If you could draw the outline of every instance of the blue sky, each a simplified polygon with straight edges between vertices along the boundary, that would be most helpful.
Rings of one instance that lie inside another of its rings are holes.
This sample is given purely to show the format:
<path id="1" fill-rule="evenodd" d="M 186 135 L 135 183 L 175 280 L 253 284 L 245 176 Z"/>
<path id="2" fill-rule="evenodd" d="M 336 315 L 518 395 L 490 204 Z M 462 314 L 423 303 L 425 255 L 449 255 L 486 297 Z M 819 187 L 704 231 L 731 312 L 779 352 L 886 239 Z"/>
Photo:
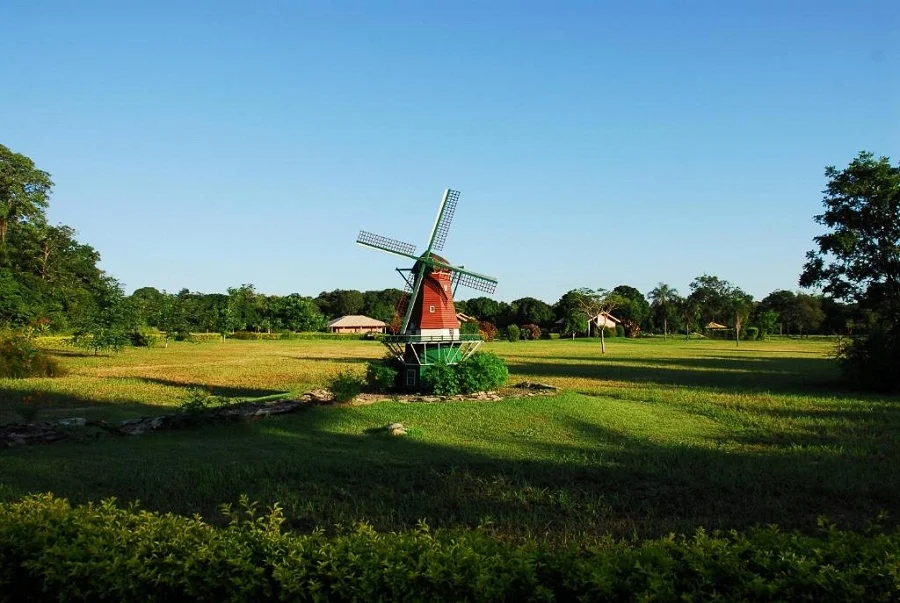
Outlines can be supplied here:
<path id="1" fill-rule="evenodd" d="M 353 245 L 359 228 L 424 245 L 444 187 L 463 191 L 444 254 L 452 261 L 500 278 L 496 297 L 507 301 L 530 294 L 552 303 L 572 287 L 628 284 L 646 292 L 662 280 L 686 293 L 691 279 L 704 272 L 726 278 L 759 298 L 777 288 L 795 289 L 805 253 L 820 230 L 811 217 L 820 212 L 824 165 L 846 165 L 862 148 L 900 160 L 900 3 L 886 2 L 560 2 L 198 2 L 108 3 L 4 0 L 0 25 L 0 142 L 33 158 L 56 182 L 49 218 L 72 226 L 103 255 L 102 266 L 131 290 L 143 286 L 211 292 L 249 282 L 265 293 L 314 295 L 335 288 L 373 289 L 400 285 L 395 259 Z"/>

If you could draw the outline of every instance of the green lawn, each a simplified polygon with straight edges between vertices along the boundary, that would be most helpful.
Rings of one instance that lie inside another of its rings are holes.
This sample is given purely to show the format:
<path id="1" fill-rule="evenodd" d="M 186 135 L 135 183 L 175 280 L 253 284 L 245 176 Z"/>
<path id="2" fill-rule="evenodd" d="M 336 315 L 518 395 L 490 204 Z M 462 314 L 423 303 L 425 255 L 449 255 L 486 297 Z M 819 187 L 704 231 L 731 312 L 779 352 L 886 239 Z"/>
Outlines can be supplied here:
<path id="1" fill-rule="evenodd" d="M 141 500 L 145 507 L 216 518 L 218 503 L 235 501 L 242 492 L 259 501 L 280 501 L 294 529 L 367 521 L 380 529 L 406 529 L 422 519 L 437 527 L 484 525 L 507 538 L 533 533 L 555 541 L 584 541 L 604 533 L 645 536 L 704 527 L 742 527 L 759 522 L 811 530 L 820 514 L 851 527 L 861 527 L 883 510 L 896 512 L 900 505 L 900 399 L 864 397 L 837 389 L 829 342 L 783 341 L 745 343 L 653 339 L 611 342 L 604 357 L 596 341 L 566 340 L 490 344 L 485 347 L 508 359 L 512 383 L 528 378 L 563 386 L 561 396 L 442 404 L 384 402 L 368 406 L 318 408 L 248 424 L 82 443 L 14 449 L 0 452 L 0 499 L 15 499 L 29 492 L 50 491 L 78 502 L 115 495 L 120 501 Z M 55 349 L 70 374 L 54 380 L 0 380 L 0 419 L 20 421 L 25 397 L 42 391 L 36 418 L 73 415 L 115 418 L 159 412 L 180 402 L 190 387 L 203 386 L 231 399 L 305 390 L 344 368 L 362 372 L 365 360 L 382 356 L 381 344 L 359 341 L 230 341 L 222 343 L 176 344 L 167 349 L 130 349 L 110 357 L 81 356 L 66 348 Z M 376 429 L 396 420 L 410 428 L 407 438 L 388 438 Z"/>

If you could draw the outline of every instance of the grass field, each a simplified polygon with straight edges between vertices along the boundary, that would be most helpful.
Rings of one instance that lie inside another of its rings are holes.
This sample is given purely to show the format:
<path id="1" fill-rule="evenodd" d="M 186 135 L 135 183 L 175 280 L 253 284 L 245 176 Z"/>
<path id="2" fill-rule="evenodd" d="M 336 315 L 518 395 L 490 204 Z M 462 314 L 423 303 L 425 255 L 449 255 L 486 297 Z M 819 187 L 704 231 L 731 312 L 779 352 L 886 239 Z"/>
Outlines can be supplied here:
<path id="1" fill-rule="evenodd" d="M 242 492 L 263 502 L 280 501 L 294 529 L 367 521 L 379 529 L 406 529 L 423 519 L 433 526 L 473 527 L 480 524 L 506 538 L 534 534 L 556 542 L 585 541 L 608 532 L 642 537 L 703 527 L 743 527 L 756 523 L 776 523 L 786 528 L 812 529 L 821 514 L 850 527 L 860 527 L 883 511 L 900 510 L 900 399 L 867 397 L 837 389 L 829 342 L 783 341 L 745 343 L 648 339 L 635 341 L 614 340 L 603 357 L 595 340 L 494 343 L 485 347 L 508 360 L 512 380 L 538 380 L 564 387 L 562 395 L 488 402 L 414 403 L 385 402 L 369 406 L 315 408 L 293 415 L 246 424 L 81 443 L 14 449 L 0 452 L 0 499 L 15 499 L 29 492 L 50 491 L 78 502 L 115 495 L 120 501 L 141 500 L 145 507 L 216 518 L 219 503 L 235 501 Z M 306 390 L 346 367 L 363 373 L 365 361 L 383 355 L 380 343 L 358 341 L 230 341 L 199 344 L 175 343 L 168 349 L 127 349 L 118 355 L 94 357 L 64 347 L 52 348 L 70 373 L 59 379 L 0 380 L 0 422 L 72 416 L 119 418 L 161 412 L 178 404 L 194 386 L 234 399 Z M 388 438 L 375 429 L 397 420 L 410 429 L 407 438 Z"/>

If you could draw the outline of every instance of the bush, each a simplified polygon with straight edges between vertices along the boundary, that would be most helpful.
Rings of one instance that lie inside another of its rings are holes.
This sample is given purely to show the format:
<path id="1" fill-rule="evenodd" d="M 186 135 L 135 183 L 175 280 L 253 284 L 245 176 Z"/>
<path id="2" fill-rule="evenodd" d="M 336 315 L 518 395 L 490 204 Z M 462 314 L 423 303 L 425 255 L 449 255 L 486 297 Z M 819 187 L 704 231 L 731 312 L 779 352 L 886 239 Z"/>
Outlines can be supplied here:
<path id="1" fill-rule="evenodd" d="M 868 335 L 853 339 L 849 345 L 838 351 L 838 357 L 845 380 L 853 387 L 885 393 L 900 393 L 900 335 L 900 324 L 888 329 L 873 329 Z"/>
<path id="2" fill-rule="evenodd" d="M 520 340 L 521 330 L 516 324 L 512 324 L 507 327 L 507 336 L 509 341 L 515 342 Z"/>
<path id="3" fill-rule="evenodd" d="M 482 339 L 487 342 L 494 341 L 498 333 L 498 329 L 493 323 L 486 321 L 478 321 L 478 332 Z"/>
<path id="4" fill-rule="evenodd" d="M 192 335 L 188 330 L 184 329 L 180 329 L 175 331 L 171 334 L 172 339 L 176 341 L 195 341 Z"/>
<path id="5" fill-rule="evenodd" d="M 895 601 L 898 590 L 897 568 L 900 563 L 900 531 L 860 533 L 842 531 L 826 524 L 818 538 L 768 527 L 724 533 L 699 530 L 692 536 L 669 536 L 637 543 L 606 539 L 591 547 L 551 547 L 536 539 L 519 545 L 507 544 L 478 531 L 432 530 L 423 524 L 414 531 L 382 534 L 363 524 L 328 536 L 322 529 L 307 533 L 282 532 L 284 517 L 278 504 L 263 514 L 243 497 L 238 508 L 222 507 L 228 524 L 217 528 L 200 519 L 119 507 L 111 500 L 74 507 L 51 495 L 39 495 L 0 505 L 0 600 L 183 601 L 303 601 L 307 600 L 550 601 L 596 600 L 647 601 L 824 601 Z"/>
<path id="6" fill-rule="evenodd" d="M 486 352 L 477 352 L 464 361 L 454 365 L 449 365 L 444 362 L 439 362 L 427 366 L 424 376 L 425 388 L 437 395 L 447 396 L 459 394 L 469 394 L 477 392 L 493 390 L 505 383 L 508 377 L 508 370 L 503 360 L 495 354 Z"/>
<path id="7" fill-rule="evenodd" d="M 462 322 L 460 326 L 460 333 L 468 335 L 477 335 L 479 332 L 479 326 L 477 321 L 471 320 Z"/>
<path id="8" fill-rule="evenodd" d="M 227 338 L 238 340 L 274 340 L 279 338 L 281 334 L 276 334 L 263 332 L 237 331 L 227 335 Z"/>
<path id="9" fill-rule="evenodd" d="M 212 342 L 222 342 L 222 333 L 204 332 L 193 332 L 189 334 L 188 340 L 195 343 Z"/>
<path id="10" fill-rule="evenodd" d="M 619 324 L 618 324 L 616 325 L 615 326 L 615 336 L 618 337 L 624 337 L 625 335 L 625 330 L 623 325 Z"/>
<path id="11" fill-rule="evenodd" d="M 63 374 L 62 370 L 54 359 L 36 345 L 30 331 L 0 331 L 0 378 L 55 377 Z"/>
<path id="12" fill-rule="evenodd" d="M 450 365 L 443 361 L 439 361 L 425 367 L 423 378 L 425 388 L 437 395 L 446 396 L 460 394 L 459 377 L 457 373 L 457 365 Z"/>
<path id="13" fill-rule="evenodd" d="M 398 390 L 399 386 L 400 368 L 397 361 L 392 357 L 387 357 L 380 360 L 368 362 L 366 376 L 366 383 L 369 389 L 375 392 L 382 393 Z"/>
<path id="14" fill-rule="evenodd" d="M 132 346 L 137 347 L 155 347 L 159 345 L 162 339 L 162 336 L 159 331 L 151 329 L 143 329 L 131 332 L 129 335 L 129 339 Z"/>
<path id="15" fill-rule="evenodd" d="M 745 340 L 754 341 L 759 338 L 759 328 L 754 326 L 746 327 L 746 331 L 744 337 Z"/>
<path id="16" fill-rule="evenodd" d="M 200 387 L 189 388 L 185 397 L 179 404 L 179 410 L 188 413 L 198 413 L 220 407 L 228 404 L 227 399 L 212 394 L 210 390 Z"/>
<path id="17" fill-rule="evenodd" d="M 363 391 L 364 383 L 360 377 L 348 371 L 342 371 L 330 379 L 328 386 L 334 397 L 337 402 L 347 402 L 353 399 Z"/>
<path id="18" fill-rule="evenodd" d="M 537 340 L 542 338 L 542 331 L 540 327 L 534 324 L 526 324 L 521 327 L 521 331 L 522 339 L 529 340 Z M 549 339 L 549 335 L 547 338 Z"/>
<path id="19" fill-rule="evenodd" d="M 467 394 L 476 392 L 493 390 L 505 384 L 508 377 L 508 369 L 504 361 L 495 354 L 487 352 L 477 352 L 469 358 L 456 366 L 457 377 L 460 391 Z"/>

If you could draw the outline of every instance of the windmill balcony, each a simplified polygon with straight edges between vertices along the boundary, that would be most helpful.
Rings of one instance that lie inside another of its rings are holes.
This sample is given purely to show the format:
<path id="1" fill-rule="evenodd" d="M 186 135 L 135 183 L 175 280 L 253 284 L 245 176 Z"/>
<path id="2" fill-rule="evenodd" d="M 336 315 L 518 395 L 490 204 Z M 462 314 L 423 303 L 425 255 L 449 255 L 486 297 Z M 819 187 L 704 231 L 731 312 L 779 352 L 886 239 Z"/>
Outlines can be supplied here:
<path id="1" fill-rule="evenodd" d="M 381 339 L 385 343 L 433 343 L 459 341 L 481 341 L 480 335 L 474 334 L 446 335 L 427 335 L 411 334 L 409 335 L 386 335 Z"/>

